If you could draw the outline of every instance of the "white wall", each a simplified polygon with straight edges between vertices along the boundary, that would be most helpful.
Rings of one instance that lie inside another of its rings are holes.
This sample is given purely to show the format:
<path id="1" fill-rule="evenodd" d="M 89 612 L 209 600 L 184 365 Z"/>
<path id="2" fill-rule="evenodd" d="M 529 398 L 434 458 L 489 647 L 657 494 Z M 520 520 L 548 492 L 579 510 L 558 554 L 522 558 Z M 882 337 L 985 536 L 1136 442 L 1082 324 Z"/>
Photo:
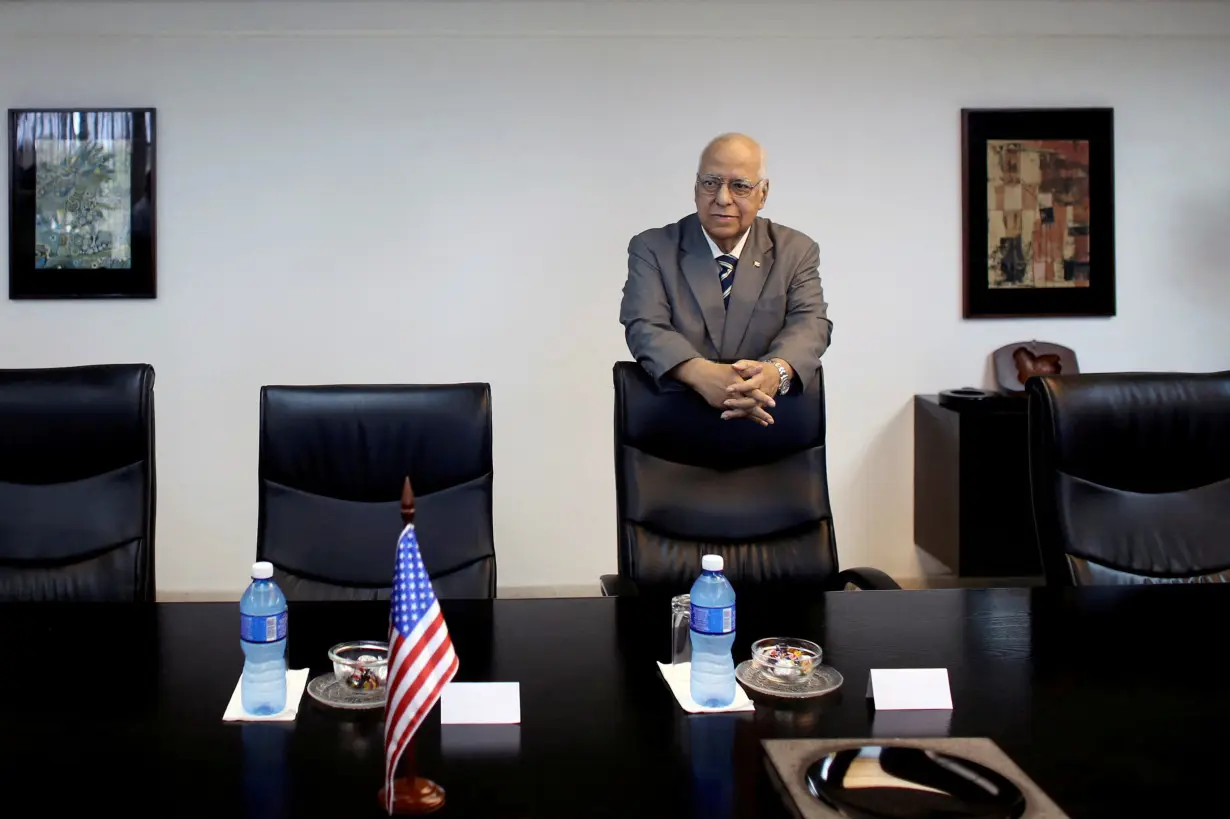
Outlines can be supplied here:
<path id="1" fill-rule="evenodd" d="M 150 105 L 159 108 L 159 298 L 152 302 L 0 302 L 0 367 L 140 360 L 158 370 L 158 584 L 163 591 L 238 590 L 255 549 L 258 388 L 266 383 L 490 381 L 495 415 L 496 529 L 502 585 L 584 584 L 615 567 L 610 367 L 627 354 L 617 316 L 629 235 L 688 213 L 696 153 L 718 131 L 747 130 L 768 146 L 773 190 L 765 215 L 813 234 L 822 247 L 822 275 L 836 330 L 826 357 L 831 482 L 842 561 L 913 576 L 911 395 L 986 381 L 988 351 L 1010 341 L 1039 337 L 1075 347 L 1084 370 L 1230 368 L 1230 5 L 1180 2 L 860 2 L 800 4 L 630 3 L 0 3 L 0 107 Z M 961 106 L 1110 105 L 1117 110 L 1119 313 L 1111 320 L 960 320 L 959 115 Z"/>

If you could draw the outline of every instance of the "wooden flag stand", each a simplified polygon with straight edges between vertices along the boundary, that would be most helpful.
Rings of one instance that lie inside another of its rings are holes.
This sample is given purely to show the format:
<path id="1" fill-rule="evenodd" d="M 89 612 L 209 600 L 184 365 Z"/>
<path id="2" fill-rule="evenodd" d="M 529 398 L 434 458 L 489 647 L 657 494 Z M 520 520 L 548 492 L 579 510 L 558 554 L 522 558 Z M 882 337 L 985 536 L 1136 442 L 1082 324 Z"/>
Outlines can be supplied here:
<path id="1" fill-rule="evenodd" d="M 415 744 L 417 737 L 411 737 L 400 762 L 401 776 L 395 776 L 393 783 L 393 815 L 420 815 L 433 813 L 445 805 L 445 790 L 434 781 L 415 775 Z M 404 482 L 401 500 L 401 514 L 404 526 L 413 523 L 415 512 L 415 500 L 408 475 Z M 385 809 L 388 805 L 386 790 L 382 786 L 379 792 L 380 805 Z"/>

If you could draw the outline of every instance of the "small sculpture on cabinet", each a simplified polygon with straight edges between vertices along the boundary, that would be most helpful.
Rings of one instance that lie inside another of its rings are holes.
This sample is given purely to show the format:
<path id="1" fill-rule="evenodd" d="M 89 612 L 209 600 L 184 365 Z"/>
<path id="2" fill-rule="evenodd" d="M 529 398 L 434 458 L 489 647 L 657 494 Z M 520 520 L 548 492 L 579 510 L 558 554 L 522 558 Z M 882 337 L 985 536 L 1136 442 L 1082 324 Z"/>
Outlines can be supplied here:
<path id="1" fill-rule="evenodd" d="M 1034 340 L 1005 345 L 994 351 L 992 355 L 996 383 L 1001 391 L 1011 394 L 1023 394 L 1026 380 L 1033 375 L 1075 374 L 1079 372 L 1075 351 L 1058 344 Z"/>

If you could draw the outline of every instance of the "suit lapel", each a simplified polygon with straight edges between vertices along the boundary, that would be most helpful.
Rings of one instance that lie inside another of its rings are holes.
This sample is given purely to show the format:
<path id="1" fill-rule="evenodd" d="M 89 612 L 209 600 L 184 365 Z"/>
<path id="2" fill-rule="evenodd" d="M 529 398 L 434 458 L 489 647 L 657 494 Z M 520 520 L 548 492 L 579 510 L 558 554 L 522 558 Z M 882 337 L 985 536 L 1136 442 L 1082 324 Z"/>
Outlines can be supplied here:
<path id="1" fill-rule="evenodd" d="M 739 258 L 729 306 L 726 312 L 724 329 L 718 346 L 720 358 L 733 359 L 738 358 L 738 350 L 746 333 L 752 315 L 773 263 L 773 246 L 763 219 L 758 218 L 754 223 L 746 244 Z"/>
<path id="2" fill-rule="evenodd" d="M 723 301 L 717 264 L 703 234 L 698 217 L 693 215 L 688 221 L 683 234 L 681 267 L 687 282 L 694 295 L 702 313 L 710 340 L 715 350 L 720 350 L 727 317 Z"/>

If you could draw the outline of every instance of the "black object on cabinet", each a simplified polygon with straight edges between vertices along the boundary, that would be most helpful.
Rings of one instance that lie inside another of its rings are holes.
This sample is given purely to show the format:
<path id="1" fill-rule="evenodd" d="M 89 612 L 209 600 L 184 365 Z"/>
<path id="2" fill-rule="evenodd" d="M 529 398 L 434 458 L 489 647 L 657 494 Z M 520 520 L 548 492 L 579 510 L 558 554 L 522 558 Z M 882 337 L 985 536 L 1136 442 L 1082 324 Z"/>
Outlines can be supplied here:
<path id="1" fill-rule="evenodd" d="M 1029 475 L 1027 402 L 1018 396 L 994 396 L 975 401 L 943 404 L 937 395 L 915 395 L 914 406 L 914 543 L 960 577 L 1037 577 L 1042 573 L 1032 512 Z"/>

